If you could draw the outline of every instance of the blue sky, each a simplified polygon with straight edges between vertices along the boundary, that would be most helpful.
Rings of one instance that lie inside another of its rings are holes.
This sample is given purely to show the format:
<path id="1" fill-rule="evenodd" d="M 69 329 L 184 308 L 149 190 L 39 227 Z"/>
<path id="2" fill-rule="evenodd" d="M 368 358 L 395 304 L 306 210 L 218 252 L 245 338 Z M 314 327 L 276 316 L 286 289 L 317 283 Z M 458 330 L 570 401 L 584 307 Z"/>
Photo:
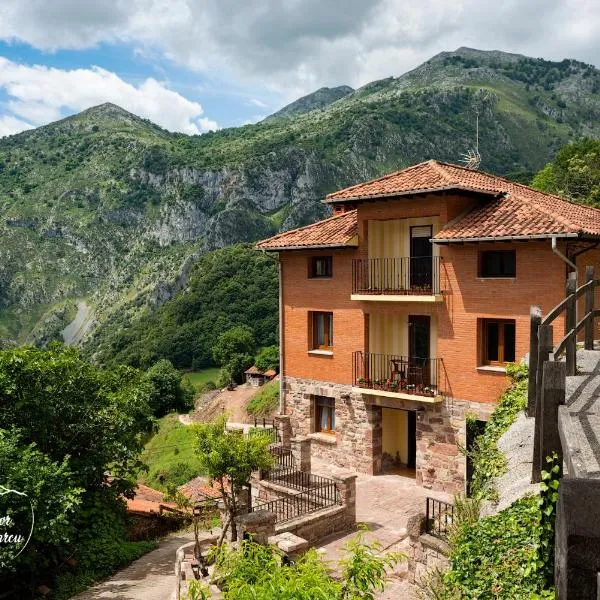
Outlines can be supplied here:
<path id="1" fill-rule="evenodd" d="M 256 122 L 280 108 L 286 100 L 283 95 L 260 86 L 239 86 L 233 81 L 221 78 L 217 73 L 201 73 L 181 66 L 161 56 L 147 54 L 127 44 L 101 44 L 91 49 L 45 51 L 37 49 L 25 43 L 0 41 L 0 56 L 16 64 L 30 66 L 41 65 L 67 71 L 86 69 L 96 66 L 114 73 L 123 80 L 135 86 L 139 85 L 148 78 L 154 78 L 191 101 L 200 102 L 205 115 L 222 127 L 239 126 L 249 122 Z M 0 87 L 0 107 L 5 106 L 10 97 L 5 88 Z M 60 113 L 64 116 L 77 112 L 65 105 Z"/>
<path id="2" fill-rule="evenodd" d="M 168 129 L 195 134 L 212 129 L 255 122 L 293 100 L 322 86 L 350 85 L 355 88 L 381 78 L 401 75 L 439 52 L 465 46 L 489 50 L 494 49 L 557 60 L 572 58 L 600 65 L 600 45 L 597 41 L 600 13 L 592 0 L 453 0 L 251 0 L 72 0 L 1 0 L 0 5 L 0 136 L 44 124 L 109 100 Z"/>

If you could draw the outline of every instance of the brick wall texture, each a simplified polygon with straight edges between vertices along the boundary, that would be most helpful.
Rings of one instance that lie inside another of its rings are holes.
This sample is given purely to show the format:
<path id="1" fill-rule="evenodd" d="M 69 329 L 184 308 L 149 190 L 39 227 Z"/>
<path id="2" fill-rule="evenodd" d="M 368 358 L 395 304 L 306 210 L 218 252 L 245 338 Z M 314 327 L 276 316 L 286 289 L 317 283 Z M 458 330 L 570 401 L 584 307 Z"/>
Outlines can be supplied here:
<path id="1" fill-rule="evenodd" d="M 531 305 L 540 305 L 544 314 L 564 298 L 567 267 L 552 251 L 550 240 L 440 245 L 443 302 L 434 303 L 351 300 L 353 259 L 367 257 L 369 220 L 436 216 L 442 226 L 471 206 L 476 200 L 453 195 L 368 202 L 358 206 L 359 247 L 324 251 L 290 251 L 281 253 L 283 292 L 283 343 L 286 413 L 290 415 L 293 435 L 305 435 L 314 432 L 314 395 L 336 397 L 336 433 L 333 440 L 317 437 L 312 444 L 313 456 L 320 456 L 342 466 L 373 473 L 381 466 L 381 407 L 384 403 L 390 408 L 403 408 L 403 401 L 420 410 L 417 425 L 417 481 L 423 485 L 441 489 L 460 488 L 464 479 L 464 457 L 457 455 L 456 442 L 464 443 L 464 413 L 472 412 L 485 418 L 508 383 L 505 373 L 481 370 L 481 318 L 514 319 L 516 328 L 516 356 L 518 361 L 529 351 L 529 314 Z M 352 352 L 369 352 L 368 315 L 381 315 L 431 315 L 437 322 L 436 357 L 443 359 L 442 380 L 445 402 L 435 405 L 363 395 L 352 390 Z M 516 277 L 512 279 L 483 279 L 478 276 L 479 252 L 516 249 Z M 310 311 L 333 311 L 334 345 L 331 356 L 309 353 L 311 343 L 309 320 Z M 333 256 L 333 276 L 327 280 L 307 278 L 309 257 L 319 255 Z M 582 283 L 586 265 L 593 264 L 600 277 L 600 250 L 590 250 L 576 258 Z M 564 320 L 561 316 L 554 324 L 555 344 L 564 334 Z M 559 242 L 560 251 L 567 253 L 566 242 Z"/>

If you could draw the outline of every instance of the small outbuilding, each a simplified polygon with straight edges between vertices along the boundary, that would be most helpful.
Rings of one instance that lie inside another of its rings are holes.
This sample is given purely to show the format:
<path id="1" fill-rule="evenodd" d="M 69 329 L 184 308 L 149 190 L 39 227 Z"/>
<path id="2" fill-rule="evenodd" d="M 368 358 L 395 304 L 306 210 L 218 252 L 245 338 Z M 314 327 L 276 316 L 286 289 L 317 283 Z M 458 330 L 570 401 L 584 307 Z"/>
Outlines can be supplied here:
<path id="1" fill-rule="evenodd" d="M 249 384 L 255 387 L 258 387 L 271 380 L 276 376 L 276 370 L 270 369 L 264 372 L 261 371 L 254 365 L 245 371 L 246 381 Z"/>

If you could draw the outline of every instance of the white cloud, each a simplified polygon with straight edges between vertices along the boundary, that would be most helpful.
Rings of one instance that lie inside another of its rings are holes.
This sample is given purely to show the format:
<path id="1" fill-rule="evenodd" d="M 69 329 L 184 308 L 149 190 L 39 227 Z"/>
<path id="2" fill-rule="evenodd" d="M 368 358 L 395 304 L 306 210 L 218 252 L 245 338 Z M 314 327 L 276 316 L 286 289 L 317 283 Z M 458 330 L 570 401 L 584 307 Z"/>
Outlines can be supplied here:
<path id="1" fill-rule="evenodd" d="M 0 137 L 14 134 L 28 129 L 32 129 L 33 125 L 17 118 L 13 116 L 7 115 L 0 115 Z"/>
<path id="2" fill-rule="evenodd" d="M 130 44 L 145 56 L 165 56 L 181 65 L 251 86 L 259 84 L 282 92 L 291 99 L 325 85 L 331 86 L 345 83 L 356 87 L 378 78 L 401 74 L 442 50 L 453 50 L 460 46 L 502 50 L 555 59 L 570 57 L 600 65 L 600 49 L 596 33 L 600 27 L 600 12 L 592 0 L 454 0 L 290 0 L 134 0 L 26 0 L 2 0 L 0 7 L 0 39 L 23 41 L 41 49 L 88 48 L 103 43 L 120 42 Z"/>
<path id="3" fill-rule="evenodd" d="M 69 112 L 78 111 L 106 102 L 112 102 L 140 116 L 145 117 L 169 130 L 195 134 L 218 128 L 217 123 L 203 116 L 203 107 L 197 102 L 191 101 L 152 78 L 148 78 L 137 86 L 127 82 L 114 73 L 98 67 L 86 69 L 63 70 L 41 66 L 28 66 L 19 64 L 0 57 L 0 86 L 10 98 L 6 105 L 12 114 L 12 120 L 6 122 L 16 127 L 18 123 L 40 125 L 56 119 Z"/>
<path id="4" fill-rule="evenodd" d="M 249 101 L 250 104 L 259 108 L 263 108 L 263 109 L 268 107 L 268 105 L 260 100 L 255 98 L 251 98 Z"/>

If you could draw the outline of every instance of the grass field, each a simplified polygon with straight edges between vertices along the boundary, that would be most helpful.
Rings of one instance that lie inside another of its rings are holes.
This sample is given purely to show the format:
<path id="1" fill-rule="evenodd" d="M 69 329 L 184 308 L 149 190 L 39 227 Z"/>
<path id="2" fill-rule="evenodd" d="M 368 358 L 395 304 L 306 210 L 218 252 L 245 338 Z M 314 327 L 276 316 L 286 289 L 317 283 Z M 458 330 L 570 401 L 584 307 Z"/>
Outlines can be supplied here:
<path id="1" fill-rule="evenodd" d="M 197 391 L 203 383 L 204 384 L 211 380 L 214 382 L 217 380 L 219 372 L 219 368 L 213 367 L 214 368 L 209 368 L 198 371 L 193 371 L 185 373 L 184 375 L 190 382 L 194 387 Z"/>
<path id="2" fill-rule="evenodd" d="M 141 457 L 143 461 L 149 468 L 148 472 L 140 474 L 139 481 L 151 487 L 165 491 L 172 485 L 179 486 L 200 474 L 199 461 L 193 449 L 193 427 L 182 425 L 175 414 L 171 414 L 160 419 L 158 431 L 147 443 Z"/>
<path id="3" fill-rule="evenodd" d="M 271 416 L 276 411 L 279 401 L 279 381 L 275 380 L 267 383 L 258 389 L 256 393 L 249 401 L 247 407 L 248 413 L 257 417 Z"/>

